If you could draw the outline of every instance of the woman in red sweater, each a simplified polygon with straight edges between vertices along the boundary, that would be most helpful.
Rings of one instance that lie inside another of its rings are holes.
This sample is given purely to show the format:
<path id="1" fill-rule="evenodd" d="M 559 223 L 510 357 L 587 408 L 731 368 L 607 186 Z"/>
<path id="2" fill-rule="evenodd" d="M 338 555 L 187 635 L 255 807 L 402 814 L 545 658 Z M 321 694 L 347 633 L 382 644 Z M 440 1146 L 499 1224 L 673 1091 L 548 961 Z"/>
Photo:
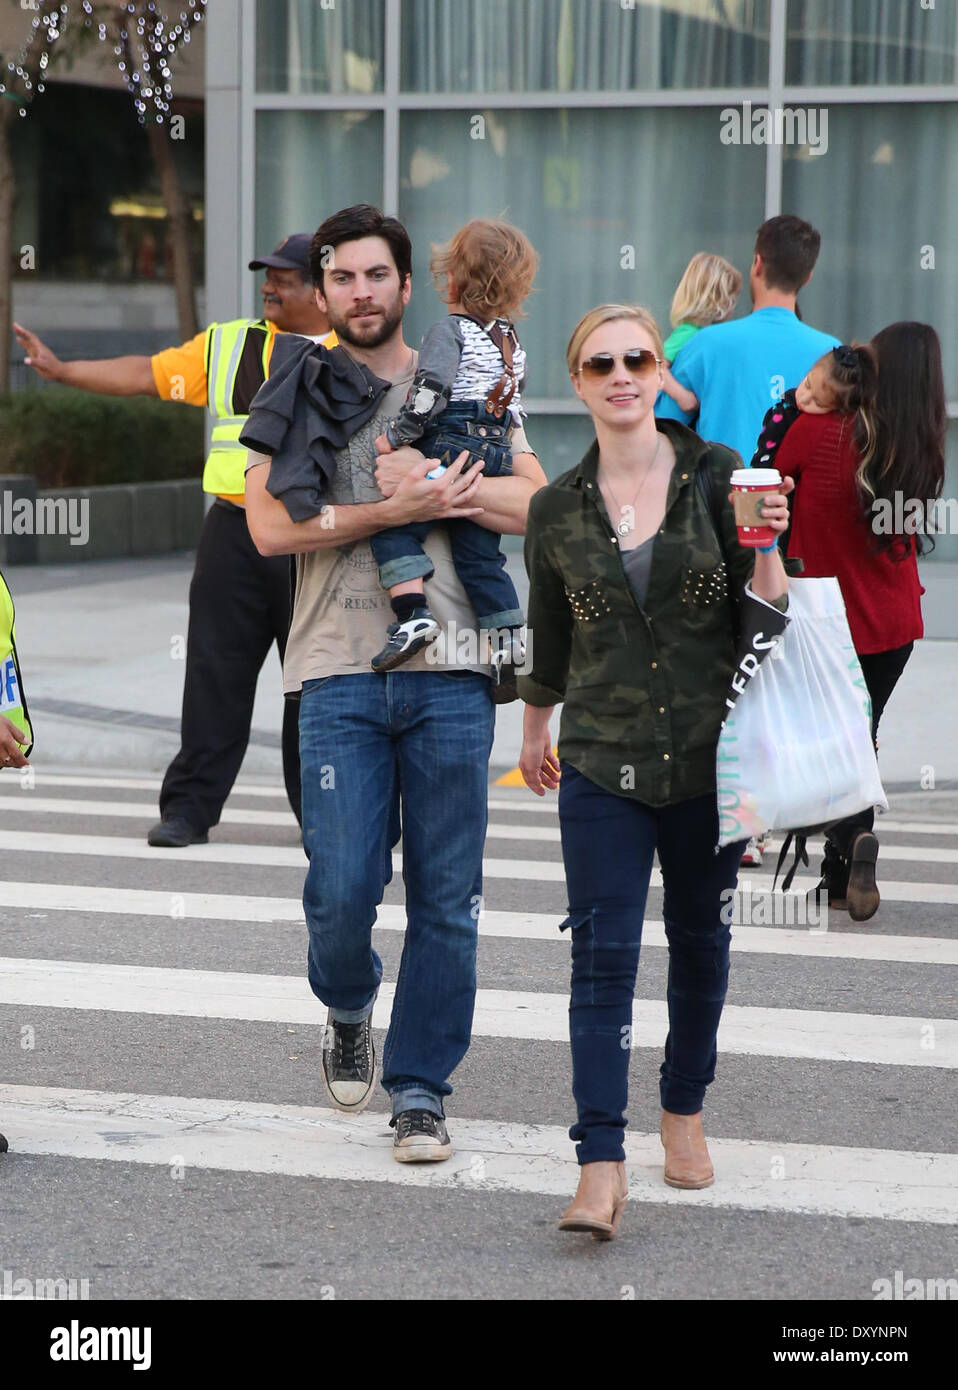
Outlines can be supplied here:
<path id="1" fill-rule="evenodd" d="M 805 576 L 837 576 L 844 600 L 850 631 L 872 703 L 872 737 L 876 737 L 881 714 L 923 630 L 917 558 L 928 546 L 927 534 L 913 528 L 916 518 L 925 518 L 926 503 L 941 496 L 945 464 L 946 406 L 939 339 L 933 327 L 915 322 L 898 322 L 882 330 L 871 343 L 878 360 L 878 392 L 870 430 L 860 416 L 836 413 L 799 413 L 778 446 L 774 466 L 796 482 L 787 554 L 803 559 Z M 820 891 L 827 891 L 829 907 L 847 908 L 853 920 L 864 921 L 874 915 L 880 901 L 875 875 L 878 847 L 871 808 L 828 828 Z M 799 388 L 799 402 L 816 388 L 811 376 Z"/>

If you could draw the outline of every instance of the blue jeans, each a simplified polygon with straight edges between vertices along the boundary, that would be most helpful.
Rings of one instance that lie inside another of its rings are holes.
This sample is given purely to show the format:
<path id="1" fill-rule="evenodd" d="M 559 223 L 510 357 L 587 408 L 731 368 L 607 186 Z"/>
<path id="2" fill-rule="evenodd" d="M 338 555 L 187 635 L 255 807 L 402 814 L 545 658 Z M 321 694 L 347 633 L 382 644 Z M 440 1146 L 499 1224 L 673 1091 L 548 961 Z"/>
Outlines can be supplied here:
<path id="1" fill-rule="evenodd" d="M 495 476 L 512 473 L 512 453 L 509 437 L 514 420 L 507 411 L 500 419 L 486 410 L 484 401 L 450 401 L 438 417 L 435 424 L 424 432 L 414 446 L 427 458 L 434 458 L 449 467 L 461 451 L 468 450 L 471 463 L 483 459 L 483 476 Z"/>
<path id="2" fill-rule="evenodd" d="M 524 620 L 515 586 L 505 569 L 506 559 L 501 549 L 499 534 L 484 528 L 469 520 L 455 519 L 445 522 L 455 571 L 475 613 L 479 629 L 521 628 Z M 433 572 L 433 565 L 421 547 L 433 523 L 423 522 L 386 530 L 370 536 L 370 544 L 379 568 L 380 583 L 386 588 L 416 577 L 430 578 Z M 413 547 L 415 554 L 409 554 L 409 547 Z"/>
<path id="3" fill-rule="evenodd" d="M 580 1164 L 597 1161 L 622 1161 L 631 1038 L 632 1007 L 644 915 L 654 853 L 657 849 L 664 881 L 664 918 L 669 950 L 668 999 L 669 1029 L 660 1076 L 661 1108 L 677 1114 L 694 1114 L 702 1109 L 706 1087 L 714 1079 L 717 1034 L 728 981 L 730 930 L 721 920 L 723 890 L 734 889 L 744 841 L 714 851 L 719 836 L 715 794 L 656 808 L 602 789 L 564 762 L 559 791 L 559 814 L 570 911 L 562 927 L 572 929 L 570 1031 L 577 1123 L 570 1131 Z"/>
<path id="4" fill-rule="evenodd" d="M 522 626 L 523 618 L 516 590 L 506 571 L 499 535 L 467 519 L 446 522 L 454 567 L 473 608 L 480 628 L 493 629 Z M 507 413 L 501 421 L 485 410 L 484 401 L 450 402 L 438 418 L 436 426 L 424 432 L 415 445 L 427 458 L 435 458 L 449 466 L 464 448 L 470 452 L 470 463 L 483 459 L 483 476 L 496 476 L 512 473 L 512 456 L 508 438 L 512 420 Z M 433 523 L 425 522 L 390 528 L 370 536 L 370 545 L 379 570 L 379 583 L 387 589 L 415 578 L 430 578 L 434 569 L 422 546 Z"/>
<path id="5" fill-rule="evenodd" d="M 407 924 L 390 1023 L 383 1051 L 383 1086 L 393 1099 L 393 1113 L 420 1107 L 441 1116 L 449 1078 L 469 1047 L 475 998 L 477 930 L 487 812 L 488 760 L 492 744 L 494 713 L 488 678 L 471 672 L 359 673 L 304 682 L 300 711 L 300 753 L 303 783 L 303 842 L 309 860 L 303 902 L 309 935 L 308 980 L 314 993 L 340 1021 L 358 1021 L 371 1013 L 382 976 L 382 964 L 371 943 L 372 926 L 391 872 L 391 849 L 398 839 L 401 803 Z"/>

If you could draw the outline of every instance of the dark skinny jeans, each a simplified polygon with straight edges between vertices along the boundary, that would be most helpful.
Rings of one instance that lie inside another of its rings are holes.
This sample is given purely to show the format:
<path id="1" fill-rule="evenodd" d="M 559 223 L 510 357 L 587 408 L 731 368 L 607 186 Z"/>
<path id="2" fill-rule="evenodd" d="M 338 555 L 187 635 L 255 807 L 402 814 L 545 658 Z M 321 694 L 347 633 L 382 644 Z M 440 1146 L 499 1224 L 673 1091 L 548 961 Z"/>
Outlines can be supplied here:
<path id="1" fill-rule="evenodd" d="M 715 793 L 658 808 L 602 789 L 564 762 L 559 791 L 559 816 L 570 909 L 563 926 L 572 929 L 572 971 L 570 1022 L 574 1094 L 579 1121 L 570 1131 L 580 1163 L 623 1160 L 631 1034 L 632 1008 L 643 921 L 654 853 L 657 849 L 664 882 L 664 920 L 669 949 L 668 1000 L 669 1028 L 660 1080 L 661 1107 L 675 1114 L 694 1114 L 702 1109 L 706 1087 L 715 1077 L 717 1031 L 728 984 L 730 928 L 722 922 L 723 890 L 734 889 L 744 841 L 717 849 L 718 823 Z"/>

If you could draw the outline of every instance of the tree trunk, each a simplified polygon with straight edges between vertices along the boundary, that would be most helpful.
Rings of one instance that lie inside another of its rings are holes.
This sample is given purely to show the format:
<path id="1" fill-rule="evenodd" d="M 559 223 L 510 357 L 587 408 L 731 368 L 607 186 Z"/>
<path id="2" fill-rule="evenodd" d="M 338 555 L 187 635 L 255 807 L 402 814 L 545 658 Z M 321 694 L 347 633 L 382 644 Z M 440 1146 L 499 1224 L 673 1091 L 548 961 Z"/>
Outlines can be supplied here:
<path id="1" fill-rule="evenodd" d="M 13 222 L 16 192 L 10 142 L 10 132 L 15 112 L 12 103 L 0 98 L 0 394 L 6 394 L 9 389 L 11 350 L 13 243 Z"/>
<path id="2" fill-rule="evenodd" d="M 170 146 L 169 125 L 150 120 L 147 126 L 151 155 L 160 179 L 162 193 L 167 211 L 167 223 L 172 255 L 174 284 L 180 337 L 183 342 L 198 333 L 191 245 L 191 212 L 181 186 Z"/>

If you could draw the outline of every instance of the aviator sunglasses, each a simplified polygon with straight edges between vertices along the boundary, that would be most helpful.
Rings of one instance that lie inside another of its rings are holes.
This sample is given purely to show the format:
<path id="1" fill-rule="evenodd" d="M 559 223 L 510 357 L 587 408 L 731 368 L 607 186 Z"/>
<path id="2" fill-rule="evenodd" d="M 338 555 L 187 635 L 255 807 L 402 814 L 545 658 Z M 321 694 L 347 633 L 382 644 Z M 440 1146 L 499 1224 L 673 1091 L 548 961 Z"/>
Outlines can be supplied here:
<path id="1" fill-rule="evenodd" d="M 583 361 L 576 374 L 591 380 L 595 380 L 609 375 L 613 370 L 616 362 L 620 356 L 627 371 L 635 375 L 643 375 L 653 370 L 662 361 L 650 349 L 631 349 L 620 355 L 603 352 L 594 355 Z"/>

